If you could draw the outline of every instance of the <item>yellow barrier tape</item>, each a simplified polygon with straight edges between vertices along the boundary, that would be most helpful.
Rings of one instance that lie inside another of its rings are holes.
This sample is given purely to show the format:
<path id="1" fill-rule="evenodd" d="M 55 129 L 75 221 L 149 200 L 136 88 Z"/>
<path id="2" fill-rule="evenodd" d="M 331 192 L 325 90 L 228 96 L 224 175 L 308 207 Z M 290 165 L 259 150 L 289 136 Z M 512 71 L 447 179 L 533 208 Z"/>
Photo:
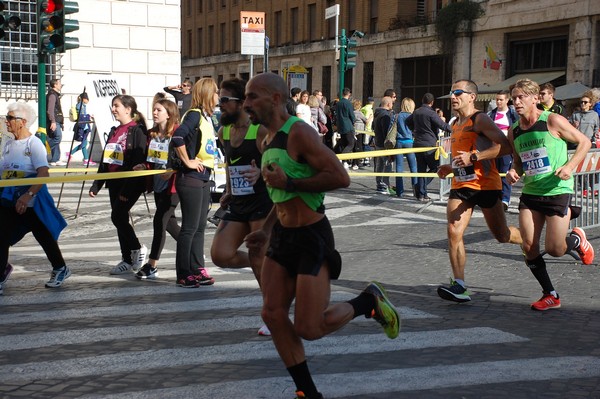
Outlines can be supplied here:
<path id="1" fill-rule="evenodd" d="M 57 183 L 82 181 L 91 180 L 106 180 L 153 175 L 163 174 L 163 173 L 173 171 L 169 169 L 170 170 L 154 170 L 134 171 L 99 173 L 92 173 L 84 175 L 78 174 L 68 175 L 57 177 L 41 177 L 18 179 L 0 180 L 0 187 L 15 186 L 34 185 L 38 184 Z M 64 169 L 63 172 L 68 169 Z"/>
<path id="2" fill-rule="evenodd" d="M 341 160 L 345 160 L 366 158 L 386 156 L 393 155 L 410 153 L 425 152 L 433 150 L 437 150 L 442 147 L 421 147 L 419 148 L 405 148 L 373 151 L 359 152 L 341 154 L 337 154 L 337 157 Z M 448 157 L 447 153 L 442 149 L 441 154 L 446 158 Z"/>
<path id="3" fill-rule="evenodd" d="M 358 130 L 354 131 L 358 134 L 364 134 L 372 136 L 376 136 L 375 135 L 374 131 L 360 130 Z"/>
<path id="4" fill-rule="evenodd" d="M 86 173 L 95 172 L 97 171 L 97 167 L 93 167 L 91 168 L 50 168 L 49 171 L 50 174 L 69 173 Z"/>

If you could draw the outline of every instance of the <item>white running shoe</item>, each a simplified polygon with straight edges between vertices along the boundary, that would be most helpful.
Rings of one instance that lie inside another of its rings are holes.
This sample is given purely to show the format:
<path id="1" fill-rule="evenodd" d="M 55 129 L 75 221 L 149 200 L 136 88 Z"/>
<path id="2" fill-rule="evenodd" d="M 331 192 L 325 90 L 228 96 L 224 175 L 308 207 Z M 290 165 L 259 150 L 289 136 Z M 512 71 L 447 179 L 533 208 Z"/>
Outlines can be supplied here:
<path id="1" fill-rule="evenodd" d="M 130 273 L 132 268 L 132 265 L 122 260 L 110 271 L 111 276 L 112 275 L 119 275 L 123 274 Z"/>
<path id="2" fill-rule="evenodd" d="M 263 336 L 271 336 L 271 333 L 269 329 L 266 325 L 263 325 L 258 331 L 258 335 Z"/>
<path id="3" fill-rule="evenodd" d="M 140 249 L 131 251 L 132 264 L 132 268 L 133 272 L 135 272 L 139 271 L 142 266 L 146 263 L 147 259 L 147 253 L 148 251 L 146 246 L 142 245 Z"/>

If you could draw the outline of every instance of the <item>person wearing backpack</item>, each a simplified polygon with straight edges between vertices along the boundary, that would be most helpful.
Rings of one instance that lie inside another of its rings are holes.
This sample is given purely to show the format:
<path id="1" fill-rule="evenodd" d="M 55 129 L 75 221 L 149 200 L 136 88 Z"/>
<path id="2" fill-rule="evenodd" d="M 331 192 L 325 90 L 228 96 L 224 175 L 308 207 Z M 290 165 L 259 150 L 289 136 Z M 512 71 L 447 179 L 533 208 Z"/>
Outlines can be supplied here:
<path id="1" fill-rule="evenodd" d="M 112 128 L 107 139 L 103 152 L 102 162 L 98 165 L 98 173 L 132 171 L 134 166 L 146 161 L 147 149 L 147 131 L 145 118 L 137 109 L 136 100 L 130 95 L 117 95 L 112 100 L 112 114 L 120 124 Z M 109 193 L 111 208 L 111 219 L 117 230 L 122 257 L 121 261 L 109 272 L 115 275 L 137 272 L 146 261 L 147 248 L 140 243 L 133 227 L 130 223 L 129 212 L 146 188 L 146 177 L 138 177 L 103 180 L 95 180 L 89 190 L 89 196 L 94 198 L 106 182 Z"/>
<path id="2" fill-rule="evenodd" d="M 90 124 L 88 123 L 92 118 L 87 112 L 87 105 L 89 102 L 89 98 L 87 93 L 84 92 L 79 95 L 75 107 L 76 111 L 74 115 L 75 120 L 74 131 L 74 135 L 73 140 L 81 142 L 81 143 L 73 148 L 70 152 L 67 153 L 67 159 L 70 163 L 71 156 L 81 149 L 83 156 L 83 166 L 94 166 L 97 164 L 88 158 L 90 157 L 88 146 L 88 137 L 91 130 Z"/>
<path id="3" fill-rule="evenodd" d="M 214 284 L 214 279 L 209 275 L 204 263 L 204 237 L 210 201 L 211 172 L 214 167 L 214 154 L 216 150 L 215 130 L 212 121 L 212 114 L 217 105 L 219 100 L 217 83 L 211 78 L 202 78 L 196 82 L 192 90 L 192 100 L 190 108 L 182 118 L 181 124 L 174 133 L 171 144 L 175 151 L 181 163 L 176 175 L 175 188 L 180 200 L 181 212 L 181 228 L 177 244 L 176 261 L 177 285 L 186 288 L 196 288 L 200 285 L 209 285 Z"/>

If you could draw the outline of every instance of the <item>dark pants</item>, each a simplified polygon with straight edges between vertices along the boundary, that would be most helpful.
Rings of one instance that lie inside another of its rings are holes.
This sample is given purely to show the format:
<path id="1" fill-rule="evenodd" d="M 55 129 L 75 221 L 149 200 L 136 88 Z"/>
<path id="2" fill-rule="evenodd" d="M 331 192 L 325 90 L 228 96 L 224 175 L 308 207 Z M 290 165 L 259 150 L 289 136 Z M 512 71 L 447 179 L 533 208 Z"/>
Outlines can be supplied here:
<path id="1" fill-rule="evenodd" d="M 513 161 L 512 155 L 509 154 L 496 159 L 496 165 L 499 173 L 506 173 L 510 168 L 512 164 L 512 159 Z M 509 204 L 510 202 L 511 194 L 512 190 L 512 186 L 507 182 L 505 177 L 502 177 L 502 202 Z"/>
<path id="2" fill-rule="evenodd" d="M 153 239 L 149 258 L 155 260 L 159 260 L 166 238 L 166 231 L 170 234 L 173 239 L 178 240 L 180 229 L 175 214 L 175 210 L 180 201 L 177 193 L 171 194 L 168 188 L 159 193 L 154 193 L 156 207 L 156 211 L 153 220 Z"/>
<path id="3" fill-rule="evenodd" d="M 130 222 L 129 212 L 141 195 L 141 191 L 133 195 L 124 202 L 119 197 L 124 185 L 128 184 L 126 179 L 116 179 L 111 182 L 108 190 L 111 204 L 111 219 L 115 227 L 116 227 L 123 260 L 131 265 L 132 262 L 131 251 L 140 249 L 141 245 L 137 237 L 134 229 Z"/>
<path id="4" fill-rule="evenodd" d="M 199 268 L 204 267 L 204 237 L 210 198 L 210 182 L 187 177 L 181 173 L 177 175 L 176 184 L 176 190 L 180 200 L 181 211 L 182 217 L 180 234 L 177 242 L 176 261 L 176 267 L 177 279 L 184 279 L 190 276 L 199 274 Z"/>
<path id="5" fill-rule="evenodd" d="M 382 156 L 378 157 L 374 157 L 374 173 L 390 173 L 392 169 L 392 165 L 389 156 Z M 390 180 L 389 176 L 376 176 L 376 180 L 377 190 L 382 190 L 387 189 L 390 185 Z M 375 149 L 377 151 L 383 150 L 386 148 L 376 146 Z"/>
<path id="6" fill-rule="evenodd" d="M 51 151 L 48 157 L 48 162 L 56 162 L 60 161 L 61 153 L 60 148 L 60 144 L 62 140 L 62 126 L 60 123 L 56 123 L 56 130 L 51 132 L 48 127 L 48 137 L 47 141 Z"/>
<path id="7" fill-rule="evenodd" d="M 8 207 L 0 206 L 0 219 L 5 227 L 0 230 L 0 271 L 4 272 L 4 268 L 8 262 L 11 232 L 12 234 L 14 227 L 24 224 L 28 225 L 34 237 L 38 242 L 44 251 L 49 261 L 51 262 L 53 269 L 58 269 L 64 266 L 65 262 L 62 255 L 57 242 L 53 237 L 51 233 L 38 217 L 33 208 L 29 207 L 24 214 L 20 215 L 17 213 L 14 207 Z"/>
<path id="8" fill-rule="evenodd" d="M 353 132 L 342 134 L 340 136 L 340 142 L 338 146 L 339 150 L 340 148 L 340 153 L 352 153 L 354 149 L 355 143 L 356 138 Z"/>
<path id="9" fill-rule="evenodd" d="M 418 173 L 436 172 L 439 165 L 439 160 L 435 160 L 435 150 L 424 152 L 420 152 L 416 153 L 417 169 Z M 423 198 L 427 196 L 427 185 L 434 179 L 431 177 L 419 177 L 416 190 L 417 198 Z"/>

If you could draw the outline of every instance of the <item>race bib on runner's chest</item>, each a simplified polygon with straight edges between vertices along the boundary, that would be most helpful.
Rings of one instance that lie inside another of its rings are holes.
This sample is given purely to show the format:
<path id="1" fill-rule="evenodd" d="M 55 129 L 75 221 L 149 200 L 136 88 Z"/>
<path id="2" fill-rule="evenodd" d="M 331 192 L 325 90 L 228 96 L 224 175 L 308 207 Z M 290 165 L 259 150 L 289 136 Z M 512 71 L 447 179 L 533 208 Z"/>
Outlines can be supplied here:
<path id="1" fill-rule="evenodd" d="M 236 196 L 240 196 L 254 194 L 254 189 L 252 185 L 246 180 L 242 173 L 248 171 L 252 169 L 252 165 L 244 165 L 240 166 L 228 166 L 229 173 L 231 190 L 232 194 Z"/>
<path id="2" fill-rule="evenodd" d="M 527 176 L 534 176 L 540 174 L 547 173 L 552 171 L 549 160 L 546 147 L 537 148 L 519 153 L 522 163 L 523 170 Z"/>
<path id="3" fill-rule="evenodd" d="M 103 155 L 103 163 L 117 165 L 122 166 L 124 162 L 124 154 L 123 149 L 121 145 L 116 143 L 108 143 L 105 148 Z"/>
<path id="4" fill-rule="evenodd" d="M 454 178 L 458 182 L 465 182 L 477 180 L 477 176 L 475 172 L 474 165 L 470 165 L 465 167 L 458 167 L 454 161 L 452 163 L 452 167 Z"/>
<path id="5" fill-rule="evenodd" d="M 161 165 L 166 165 L 168 158 L 168 149 L 169 143 L 163 143 L 155 141 L 151 141 L 149 145 L 148 151 L 147 162 L 150 162 Z"/>

